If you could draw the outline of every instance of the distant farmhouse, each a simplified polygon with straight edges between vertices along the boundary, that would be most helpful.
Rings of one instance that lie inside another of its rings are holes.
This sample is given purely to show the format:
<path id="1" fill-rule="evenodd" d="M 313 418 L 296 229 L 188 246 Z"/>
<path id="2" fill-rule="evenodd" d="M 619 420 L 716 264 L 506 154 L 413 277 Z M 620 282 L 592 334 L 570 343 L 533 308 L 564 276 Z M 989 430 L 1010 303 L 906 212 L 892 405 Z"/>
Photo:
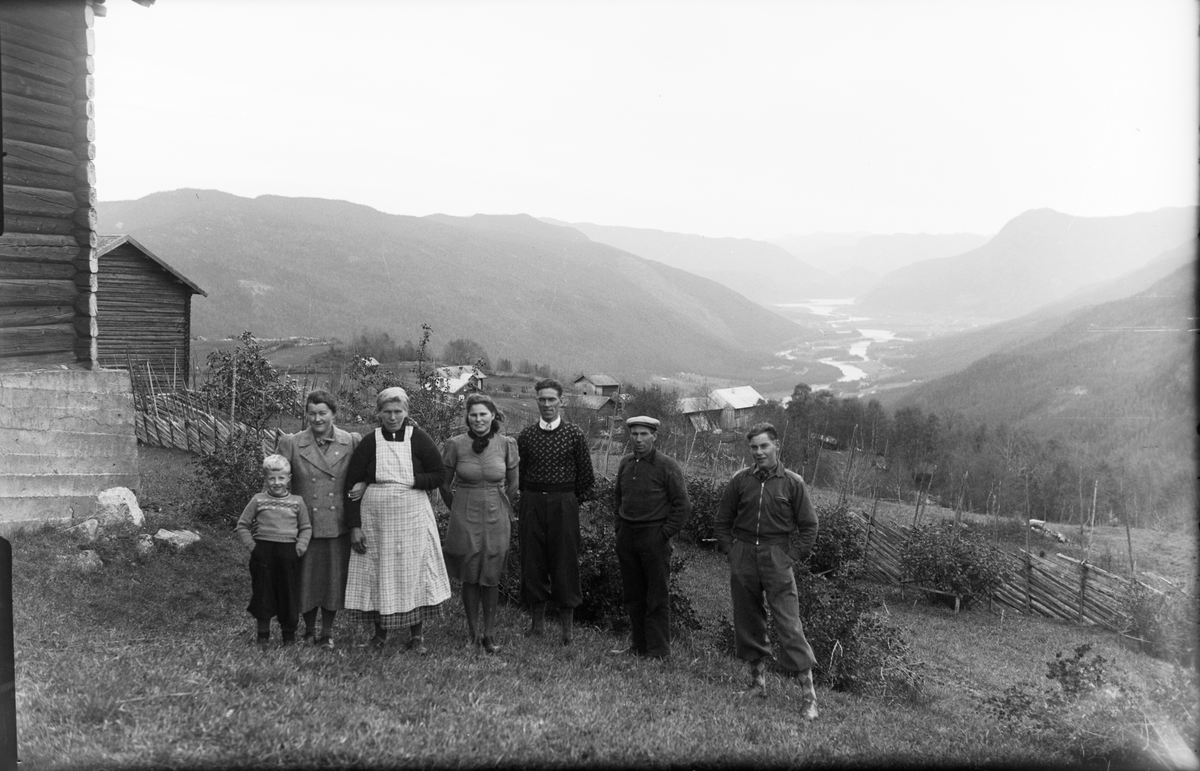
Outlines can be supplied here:
<path id="1" fill-rule="evenodd" d="M 0 80 L 5 85 L 0 110 L 3 141 L 3 228 L 0 237 L 0 461 L 0 530 L 12 529 L 89 515 L 97 493 L 112 486 L 139 487 L 133 404 L 129 374 L 99 368 L 100 317 L 100 238 L 96 230 L 94 70 L 94 18 L 104 15 L 104 6 L 95 0 L 61 0 L 57 2 L 9 2 L 0 3 Z M 148 6 L 154 0 L 134 0 Z"/>
<path id="2" fill-rule="evenodd" d="M 577 393 L 610 397 L 616 397 L 620 389 L 620 382 L 605 374 L 580 375 L 573 383 L 573 388 Z"/>
<path id="3" fill-rule="evenodd" d="M 482 370 L 473 365 L 455 365 L 436 368 L 436 374 L 440 383 L 445 385 L 447 393 L 453 395 L 461 395 L 484 390 L 484 380 L 488 377 Z"/>
<path id="4" fill-rule="evenodd" d="M 730 388 L 713 390 L 707 397 L 689 397 L 681 398 L 678 403 L 680 412 L 688 417 L 694 429 L 698 431 L 723 430 L 738 430 L 748 428 L 754 421 L 755 410 L 758 406 L 766 404 L 766 400 L 753 388 L 748 385 Z"/>
<path id="5" fill-rule="evenodd" d="M 618 403 L 613 397 L 597 394 L 569 394 L 564 396 L 563 401 L 565 406 L 577 409 L 590 411 L 599 417 L 608 417 L 616 415 L 618 408 Z"/>
<path id="6" fill-rule="evenodd" d="M 194 294 L 207 295 L 203 290 L 128 235 L 100 235 L 96 251 L 99 263 L 97 290 L 98 361 L 106 368 L 126 369 L 131 366 L 140 372 L 149 368 L 158 382 L 188 384 L 190 367 L 191 299 Z"/>

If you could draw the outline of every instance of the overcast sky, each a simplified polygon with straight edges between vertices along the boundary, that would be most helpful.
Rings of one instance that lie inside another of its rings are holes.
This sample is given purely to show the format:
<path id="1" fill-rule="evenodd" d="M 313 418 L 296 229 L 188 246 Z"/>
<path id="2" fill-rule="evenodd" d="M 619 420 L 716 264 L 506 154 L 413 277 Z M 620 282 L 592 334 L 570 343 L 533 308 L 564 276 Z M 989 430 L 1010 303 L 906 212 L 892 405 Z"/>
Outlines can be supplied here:
<path id="1" fill-rule="evenodd" d="M 437 1 L 161 0 L 148 9 L 127 0 L 111 0 L 95 25 L 98 189 L 101 200 L 128 199 L 183 187 L 211 188 L 245 196 L 268 194 L 345 199 L 399 215 L 511 213 L 720 236 L 763 238 L 818 232 L 993 233 L 1022 211 L 1043 207 L 1081 216 L 1119 215 L 1197 202 L 1197 4 L 1191 0 L 794 0 L 790 2 Z"/>

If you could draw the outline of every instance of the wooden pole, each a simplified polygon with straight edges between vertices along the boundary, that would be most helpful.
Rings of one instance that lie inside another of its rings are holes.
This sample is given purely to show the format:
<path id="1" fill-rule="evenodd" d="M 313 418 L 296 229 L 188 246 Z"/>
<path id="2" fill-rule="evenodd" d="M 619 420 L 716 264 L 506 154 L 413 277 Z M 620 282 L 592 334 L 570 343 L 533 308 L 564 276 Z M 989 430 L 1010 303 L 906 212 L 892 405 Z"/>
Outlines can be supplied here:
<path id="1" fill-rule="evenodd" d="M 1031 556 L 1027 550 L 1023 555 L 1025 579 L 1025 595 L 1026 613 L 1032 613 L 1032 598 L 1031 594 L 1032 572 Z"/>
<path id="2" fill-rule="evenodd" d="M 1079 597 L 1078 616 L 1078 620 L 1081 624 L 1084 619 L 1084 609 L 1086 598 L 1086 591 L 1088 571 L 1088 567 L 1087 563 L 1079 564 L 1080 574 Z"/>
<path id="3" fill-rule="evenodd" d="M 1086 545 L 1085 552 L 1085 559 L 1090 561 L 1090 550 L 1094 533 L 1094 522 L 1097 503 L 1098 487 L 1098 478 L 1094 483 L 1093 499 Z"/>
<path id="4" fill-rule="evenodd" d="M 1127 537 L 1128 559 L 1129 559 L 1130 573 L 1131 578 L 1136 577 L 1136 570 L 1133 549 L 1132 547 L 1131 532 L 1128 513 L 1125 519 L 1125 528 Z"/>

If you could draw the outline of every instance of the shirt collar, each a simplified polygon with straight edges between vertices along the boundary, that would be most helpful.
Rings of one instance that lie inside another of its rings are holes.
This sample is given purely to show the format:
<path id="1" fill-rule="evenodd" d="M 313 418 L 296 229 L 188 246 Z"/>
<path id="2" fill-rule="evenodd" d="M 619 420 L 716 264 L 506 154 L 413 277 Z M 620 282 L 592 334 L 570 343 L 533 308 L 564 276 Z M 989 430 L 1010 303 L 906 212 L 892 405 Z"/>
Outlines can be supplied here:
<path id="1" fill-rule="evenodd" d="M 765 471 L 756 465 L 752 467 L 752 472 L 758 479 L 765 479 L 773 476 L 778 477 L 785 476 L 782 462 L 777 462 L 774 468 L 769 471 Z"/>
<path id="2" fill-rule="evenodd" d="M 562 421 L 562 417 L 560 414 L 554 421 L 548 423 L 539 418 L 539 427 L 543 430 L 552 431 L 558 428 Z"/>
<path id="3" fill-rule="evenodd" d="M 633 461 L 643 461 L 655 466 L 656 464 L 657 447 L 650 450 L 646 455 L 640 458 L 633 454 Z"/>

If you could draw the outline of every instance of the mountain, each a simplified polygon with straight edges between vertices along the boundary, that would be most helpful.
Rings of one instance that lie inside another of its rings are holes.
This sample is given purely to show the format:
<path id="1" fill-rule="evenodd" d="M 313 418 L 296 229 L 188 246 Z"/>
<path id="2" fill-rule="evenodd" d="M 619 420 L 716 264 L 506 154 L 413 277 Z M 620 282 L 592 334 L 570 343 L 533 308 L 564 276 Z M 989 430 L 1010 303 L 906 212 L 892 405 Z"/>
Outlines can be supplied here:
<path id="1" fill-rule="evenodd" d="M 963 370 L 915 388 L 893 402 L 895 407 L 913 406 L 940 413 L 957 412 L 993 426 L 1002 423 L 1085 444 L 1158 450 L 1190 460 L 1196 423 L 1193 387 L 1195 335 L 1195 266 L 1188 263 L 1133 296 L 1074 311 L 1064 323 L 1042 337 L 984 357 Z"/>
<path id="2" fill-rule="evenodd" d="M 423 322 L 433 325 L 435 350 L 456 337 L 479 341 L 493 358 L 528 359 L 564 370 L 601 370 L 628 377 L 687 371 L 716 376 L 739 375 L 771 361 L 770 353 L 807 334 L 803 328 L 712 281 L 590 240 L 579 232 L 540 222 L 529 216 L 415 217 L 392 215 L 345 201 L 267 196 L 250 199 L 209 190 L 180 190 L 98 205 L 102 232 L 127 233 L 210 293 L 193 304 L 193 333 L 218 337 L 248 329 L 261 336 L 336 336 L 348 339 L 365 328 L 386 330 L 395 340 L 419 339 Z"/>
<path id="3" fill-rule="evenodd" d="M 904 347 L 899 356 L 880 355 L 881 362 L 898 372 L 889 379 L 907 382 L 926 381 L 953 373 L 990 354 L 1004 351 L 1047 336 L 1066 324 L 1076 311 L 1143 292 L 1172 274 L 1179 280 L 1190 280 L 1186 273 L 1179 273 L 1180 268 L 1195 265 L 1197 241 L 1190 239 L 1175 248 L 1167 251 L 1146 265 L 1110 280 L 1088 285 L 1059 300 L 1054 301 L 1020 317 L 961 333 L 912 342 Z M 885 401 L 895 401 L 910 389 L 886 391 Z M 1186 291 L 1189 285 L 1180 285 L 1175 290 Z M 879 384 L 888 385 L 886 379 Z"/>
<path id="4" fill-rule="evenodd" d="M 879 315 L 912 312 L 934 313 L 945 316 L 966 316 L 998 320 L 1016 317 L 1047 303 L 1065 297 L 1088 284 L 1110 279 L 1139 266 L 1196 235 L 1196 207 L 1185 207 L 1114 217 L 1080 218 L 1045 209 L 1027 211 L 1007 223 L 996 236 L 981 247 L 957 256 L 922 261 L 887 273 L 861 300 L 860 311 Z"/>
<path id="5" fill-rule="evenodd" d="M 798 259 L 776 244 L 751 239 L 717 238 L 647 229 L 579 223 L 568 223 L 546 218 L 545 222 L 576 229 L 592 240 L 716 281 L 761 304 L 772 305 L 840 293 L 840 286 L 825 273 Z"/>
<path id="6" fill-rule="evenodd" d="M 947 257 L 965 253 L 981 246 L 989 240 L 986 236 L 967 233 L 945 234 L 902 234 L 882 235 L 863 233 L 848 234 L 816 234 L 804 236 L 790 235 L 772 241 L 800 259 L 831 275 L 840 282 L 842 292 L 847 296 L 862 296 L 884 275 L 894 270 L 923 260 Z"/>

